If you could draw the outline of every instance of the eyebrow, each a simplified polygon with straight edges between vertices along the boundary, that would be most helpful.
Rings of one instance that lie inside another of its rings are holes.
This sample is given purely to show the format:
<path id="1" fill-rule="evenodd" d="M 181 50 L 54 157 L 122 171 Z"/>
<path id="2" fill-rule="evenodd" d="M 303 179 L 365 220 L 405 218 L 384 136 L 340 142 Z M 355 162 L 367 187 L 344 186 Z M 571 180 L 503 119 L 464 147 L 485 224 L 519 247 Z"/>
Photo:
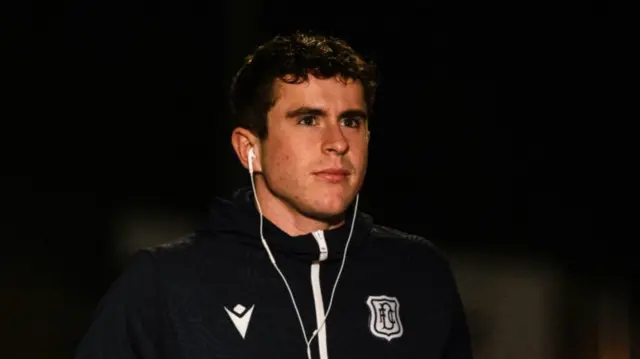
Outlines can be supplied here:
<path id="1" fill-rule="evenodd" d="M 316 108 L 304 106 L 293 110 L 286 112 L 286 118 L 294 118 L 299 117 L 304 115 L 323 116 L 327 116 L 327 112 L 319 108 Z M 341 113 L 339 117 L 342 118 L 348 118 L 359 117 L 366 120 L 368 116 L 366 112 L 362 110 L 358 109 L 350 109 L 352 110 L 347 110 Z"/>

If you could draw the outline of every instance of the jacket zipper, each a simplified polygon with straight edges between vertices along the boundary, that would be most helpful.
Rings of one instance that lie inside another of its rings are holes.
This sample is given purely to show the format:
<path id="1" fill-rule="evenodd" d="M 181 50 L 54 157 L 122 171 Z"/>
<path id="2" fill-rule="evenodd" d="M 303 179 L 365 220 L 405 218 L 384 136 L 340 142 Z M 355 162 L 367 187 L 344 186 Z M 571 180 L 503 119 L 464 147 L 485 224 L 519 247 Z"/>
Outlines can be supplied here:
<path id="1" fill-rule="evenodd" d="M 320 282 L 320 263 L 328 258 L 328 250 L 323 231 L 314 231 L 312 234 L 318 245 L 320 254 L 318 260 L 312 262 L 311 267 L 311 281 L 313 293 L 315 308 L 317 328 L 322 325 L 317 335 L 319 352 L 319 359 L 328 359 L 326 330 L 327 324 L 323 323 L 325 316 L 325 310 Z"/>

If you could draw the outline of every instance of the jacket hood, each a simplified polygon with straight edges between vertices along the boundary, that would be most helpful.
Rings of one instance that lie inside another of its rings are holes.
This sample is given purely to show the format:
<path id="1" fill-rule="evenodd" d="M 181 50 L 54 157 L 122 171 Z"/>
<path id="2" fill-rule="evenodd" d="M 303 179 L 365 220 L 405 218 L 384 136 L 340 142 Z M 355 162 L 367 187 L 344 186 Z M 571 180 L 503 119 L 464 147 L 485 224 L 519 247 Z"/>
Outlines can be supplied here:
<path id="1" fill-rule="evenodd" d="M 254 194 L 251 188 L 241 188 L 229 199 L 216 199 L 211 207 L 210 214 L 202 227 L 196 233 L 205 238 L 237 241 L 241 245 L 253 246 L 263 248 L 260 236 L 260 216 L 254 201 Z M 309 262 L 318 260 L 320 256 L 320 251 L 317 241 L 311 233 L 297 236 L 290 236 L 272 223 L 267 218 L 263 218 L 263 235 L 272 252 L 279 253 Z M 347 217 L 343 225 L 334 229 L 323 231 L 328 251 L 326 261 L 338 260 L 342 259 L 351 228 L 353 214 L 353 205 L 349 207 Z M 348 250 L 349 255 L 357 252 L 368 237 L 373 224 L 372 217 L 358 211 L 350 244 Z"/>

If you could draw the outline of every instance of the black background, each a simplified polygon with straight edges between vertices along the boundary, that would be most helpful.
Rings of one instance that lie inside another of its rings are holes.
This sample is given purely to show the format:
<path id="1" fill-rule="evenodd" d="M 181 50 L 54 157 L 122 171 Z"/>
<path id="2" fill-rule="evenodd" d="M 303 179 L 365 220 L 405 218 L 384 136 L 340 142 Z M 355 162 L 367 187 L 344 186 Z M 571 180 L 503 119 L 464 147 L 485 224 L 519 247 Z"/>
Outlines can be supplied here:
<path id="1" fill-rule="evenodd" d="M 608 117 L 610 54 L 616 34 L 611 30 L 608 10 L 594 2 L 548 6 L 475 3 L 398 1 L 379 3 L 220 2 L 162 0 L 157 2 L 80 0 L 61 3 L 36 2 L 13 4 L 6 23 L 10 25 L 5 100 L 2 137 L 4 163 L 2 193 L 5 254 L 14 271 L 6 273 L 9 294 L 28 297 L 47 295 L 30 289 L 45 281 L 64 293 L 86 297 L 86 307 L 44 315 L 51 320 L 74 314 L 76 323 L 56 348 L 67 354 L 87 320 L 87 313 L 120 269 L 114 264 L 112 219 L 120 210 L 139 204 L 178 209 L 197 216 L 203 214 L 213 196 L 225 195 L 249 181 L 231 150 L 226 94 L 230 79 L 245 55 L 273 35 L 299 29 L 341 36 L 381 67 L 382 79 L 375 116 L 372 120 L 371 162 L 361 206 L 381 223 L 433 238 L 435 243 L 449 250 L 465 248 L 560 263 L 580 283 L 633 279 L 632 252 L 627 236 L 597 237 L 594 230 L 602 220 L 596 212 L 602 193 L 604 132 L 610 124 L 602 119 Z"/>

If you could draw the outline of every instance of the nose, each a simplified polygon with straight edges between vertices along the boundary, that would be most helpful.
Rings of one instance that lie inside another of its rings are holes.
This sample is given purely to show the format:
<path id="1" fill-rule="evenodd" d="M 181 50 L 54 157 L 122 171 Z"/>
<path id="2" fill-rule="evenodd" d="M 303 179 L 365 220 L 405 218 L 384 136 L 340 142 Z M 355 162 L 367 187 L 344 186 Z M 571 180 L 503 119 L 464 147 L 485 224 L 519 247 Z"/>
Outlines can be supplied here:
<path id="1" fill-rule="evenodd" d="M 348 152 L 349 148 L 349 144 L 341 128 L 338 124 L 334 124 L 329 126 L 325 129 L 323 145 L 323 151 L 326 153 L 335 153 L 339 155 L 343 155 Z"/>

